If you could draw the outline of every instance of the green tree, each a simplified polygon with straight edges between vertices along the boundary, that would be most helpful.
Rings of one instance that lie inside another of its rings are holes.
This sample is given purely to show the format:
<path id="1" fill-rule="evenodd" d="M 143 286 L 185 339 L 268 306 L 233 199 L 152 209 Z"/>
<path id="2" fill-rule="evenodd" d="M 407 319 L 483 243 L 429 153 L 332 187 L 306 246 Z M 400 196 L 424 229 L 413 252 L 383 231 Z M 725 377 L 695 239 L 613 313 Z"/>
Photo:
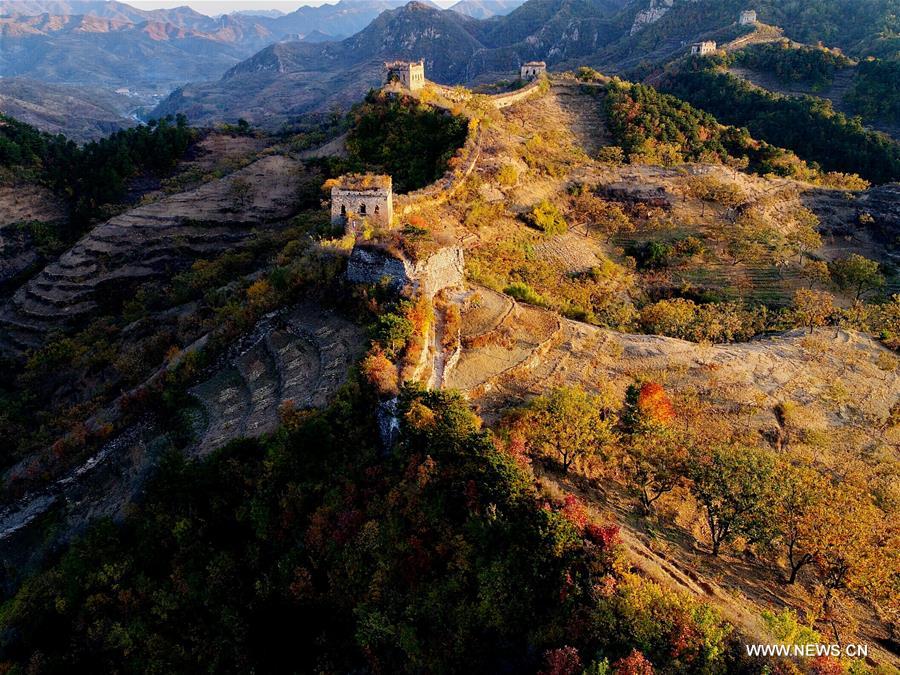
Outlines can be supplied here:
<path id="1" fill-rule="evenodd" d="M 765 530 L 769 510 L 773 462 L 770 454 L 758 448 L 739 444 L 725 443 L 695 454 L 691 458 L 688 471 L 692 482 L 692 492 L 705 510 L 705 518 L 710 537 L 712 554 L 717 557 L 723 544 L 730 542 L 737 536 L 746 536 L 751 539 L 758 538 Z"/>
<path id="2" fill-rule="evenodd" d="M 543 199 L 533 207 L 529 214 L 529 221 L 533 226 L 549 236 L 565 233 L 568 227 L 565 218 L 556 206 L 547 199 Z"/>
<path id="3" fill-rule="evenodd" d="M 404 316 L 391 312 L 387 312 L 379 317 L 372 330 L 372 336 L 391 356 L 403 348 L 413 333 L 414 329 L 412 322 Z"/>
<path id="4" fill-rule="evenodd" d="M 529 437 L 532 444 L 558 459 L 565 473 L 576 460 L 595 455 L 612 440 L 612 421 L 600 398 L 589 393 L 578 387 L 561 387 L 537 398 L 530 404 L 527 416 Z"/>
<path id="5" fill-rule="evenodd" d="M 881 272 L 879 264 L 875 261 L 868 259 L 861 255 L 854 253 L 846 257 L 831 262 L 829 266 L 832 278 L 841 290 L 852 293 L 856 301 L 860 301 L 866 294 L 879 289 L 885 285 L 885 278 Z"/>

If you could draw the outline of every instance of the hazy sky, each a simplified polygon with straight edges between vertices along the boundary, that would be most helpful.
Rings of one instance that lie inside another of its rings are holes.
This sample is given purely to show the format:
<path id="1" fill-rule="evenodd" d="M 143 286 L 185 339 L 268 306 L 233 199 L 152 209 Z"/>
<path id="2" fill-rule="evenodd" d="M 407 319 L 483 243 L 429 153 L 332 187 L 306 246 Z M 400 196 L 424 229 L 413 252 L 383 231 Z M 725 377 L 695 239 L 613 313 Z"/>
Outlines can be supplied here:
<path id="1" fill-rule="evenodd" d="M 277 9 L 283 12 L 290 12 L 302 5 L 319 5 L 324 4 L 325 0 L 175 0 L 122 0 L 128 4 L 141 9 L 170 8 L 187 5 L 199 12 L 213 16 L 234 11 L 252 9 Z M 444 2 L 438 0 L 435 4 L 444 5 L 452 4 L 452 0 Z M 330 0 L 329 4 L 334 4 L 338 0 Z"/>

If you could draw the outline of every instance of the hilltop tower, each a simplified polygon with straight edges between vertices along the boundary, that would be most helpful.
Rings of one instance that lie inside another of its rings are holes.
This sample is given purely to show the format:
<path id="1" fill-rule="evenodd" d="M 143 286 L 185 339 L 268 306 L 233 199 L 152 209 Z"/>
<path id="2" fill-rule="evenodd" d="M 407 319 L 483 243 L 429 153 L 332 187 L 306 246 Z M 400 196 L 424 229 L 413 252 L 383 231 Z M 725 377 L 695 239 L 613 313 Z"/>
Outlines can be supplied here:
<path id="1" fill-rule="evenodd" d="M 739 19 L 739 25 L 744 26 L 748 26 L 757 24 L 757 14 L 755 10 L 745 10 L 741 12 Z"/>
<path id="2" fill-rule="evenodd" d="M 407 89 L 413 92 L 421 90 L 425 84 L 424 60 L 420 60 L 414 62 L 401 60 L 385 63 L 385 68 L 387 72 L 386 79 L 386 84 L 398 83 Z"/>
<path id="3" fill-rule="evenodd" d="M 546 75 L 547 66 L 544 61 L 531 61 L 522 65 L 520 69 L 520 79 L 524 81 L 534 80 Z"/>
<path id="4" fill-rule="evenodd" d="M 698 55 L 703 56 L 715 53 L 717 48 L 717 43 L 714 41 L 704 41 L 691 44 L 691 55 Z"/>
<path id="5" fill-rule="evenodd" d="M 391 176 L 367 174 L 348 174 L 334 180 L 331 189 L 331 223 L 336 224 L 344 224 L 350 232 L 364 218 L 373 224 L 389 228 L 393 218 L 392 182 Z"/>

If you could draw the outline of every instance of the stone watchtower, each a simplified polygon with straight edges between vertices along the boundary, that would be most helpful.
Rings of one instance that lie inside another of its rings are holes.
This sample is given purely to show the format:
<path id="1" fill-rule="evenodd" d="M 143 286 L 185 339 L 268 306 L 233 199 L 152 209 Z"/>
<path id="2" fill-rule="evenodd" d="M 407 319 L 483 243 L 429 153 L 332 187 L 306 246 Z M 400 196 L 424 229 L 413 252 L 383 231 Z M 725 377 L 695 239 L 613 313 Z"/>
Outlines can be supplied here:
<path id="1" fill-rule="evenodd" d="M 753 25 L 757 23 L 757 15 L 756 11 L 752 10 L 745 10 L 741 12 L 739 19 L 739 25 L 746 26 Z"/>
<path id="2" fill-rule="evenodd" d="M 714 41 L 704 41 L 691 44 L 691 55 L 698 55 L 702 56 L 715 53 L 717 48 L 717 43 Z"/>
<path id="3" fill-rule="evenodd" d="M 416 62 L 404 61 L 395 61 L 385 63 L 385 68 L 387 72 L 386 80 L 387 84 L 398 83 L 407 89 L 414 92 L 422 89 L 425 84 L 424 60 L 420 60 Z"/>
<path id="4" fill-rule="evenodd" d="M 334 180 L 331 189 L 331 223 L 336 224 L 344 224 L 349 230 L 355 227 L 362 219 L 366 219 L 375 226 L 390 227 L 393 217 L 392 180 L 390 176 L 366 174 L 349 174 Z"/>
<path id="5" fill-rule="evenodd" d="M 520 69 L 520 79 L 524 81 L 528 81 L 537 79 L 546 75 L 547 66 L 545 62 L 541 61 L 530 61 L 522 65 Z"/>

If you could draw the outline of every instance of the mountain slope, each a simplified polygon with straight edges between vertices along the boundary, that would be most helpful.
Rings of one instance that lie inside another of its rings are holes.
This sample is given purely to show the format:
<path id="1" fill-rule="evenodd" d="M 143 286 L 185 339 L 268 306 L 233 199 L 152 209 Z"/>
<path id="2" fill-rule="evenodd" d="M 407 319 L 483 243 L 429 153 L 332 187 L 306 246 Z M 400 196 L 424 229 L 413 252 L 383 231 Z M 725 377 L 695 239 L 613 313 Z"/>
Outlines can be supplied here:
<path id="1" fill-rule="evenodd" d="M 38 16 L 12 16 L 0 18 L 0 36 L 4 47 L 0 52 L 0 71 L 5 77 L 20 76 L 51 83 L 102 86 L 112 89 L 123 87 L 148 93 L 161 89 L 168 90 L 189 79 L 197 77 L 215 77 L 269 40 L 268 32 L 256 24 L 225 18 L 210 31 L 153 20 L 146 20 L 136 23 L 120 18 L 108 18 L 89 15 L 57 15 L 43 14 Z"/>
<path id="2" fill-rule="evenodd" d="M 740 12 L 750 7 L 756 10 L 760 22 L 784 29 L 786 37 L 812 45 L 820 41 L 856 55 L 897 53 L 896 38 L 889 37 L 900 32 L 900 20 L 896 0 L 873 0 L 861 3 L 854 0 L 814 0 L 800 3 L 777 0 L 758 0 L 750 4 L 744 0 L 676 0 L 664 3 L 642 0 L 629 7 L 629 13 L 636 7 L 646 10 L 654 6 L 663 11 L 670 3 L 672 8 L 655 14 L 655 19 L 643 25 L 634 25 L 635 33 L 630 31 L 591 57 L 591 64 L 609 70 L 611 66 L 634 65 L 642 59 L 656 61 L 675 50 L 683 48 L 685 42 L 695 40 L 709 33 L 736 26 Z M 735 37 L 733 33 L 718 38 L 720 42 Z"/>
<path id="3" fill-rule="evenodd" d="M 21 78 L 2 78 L 0 82 L 0 110 L 16 119 L 53 134 L 61 133 L 78 142 L 93 140 L 107 135 L 119 129 L 134 125 L 134 121 L 128 118 L 128 112 L 136 105 L 133 99 L 92 88 L 49 84 Z"/>

